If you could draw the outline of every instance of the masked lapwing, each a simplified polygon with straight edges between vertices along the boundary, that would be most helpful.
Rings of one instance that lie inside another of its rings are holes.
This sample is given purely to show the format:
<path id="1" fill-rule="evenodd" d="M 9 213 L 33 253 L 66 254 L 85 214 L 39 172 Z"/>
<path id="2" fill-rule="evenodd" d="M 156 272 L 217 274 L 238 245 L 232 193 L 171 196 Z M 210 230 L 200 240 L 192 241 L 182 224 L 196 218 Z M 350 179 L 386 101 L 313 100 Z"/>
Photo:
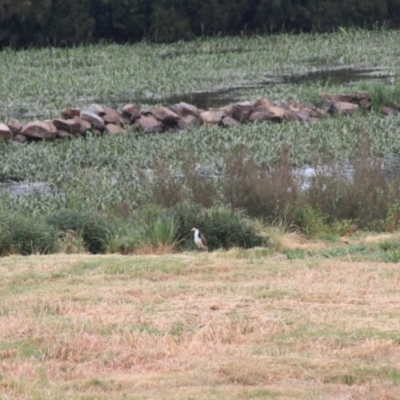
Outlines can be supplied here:
<path id="1" fill-rule="evenodd" d="M 196 228 L 192 228 L 191 232 L 192 231 L 194 231 L 194 241 L 198 248 L 204 249 L 204 250 L 208 251 L 208 248 L 206 239 L 202 233 Z"/>

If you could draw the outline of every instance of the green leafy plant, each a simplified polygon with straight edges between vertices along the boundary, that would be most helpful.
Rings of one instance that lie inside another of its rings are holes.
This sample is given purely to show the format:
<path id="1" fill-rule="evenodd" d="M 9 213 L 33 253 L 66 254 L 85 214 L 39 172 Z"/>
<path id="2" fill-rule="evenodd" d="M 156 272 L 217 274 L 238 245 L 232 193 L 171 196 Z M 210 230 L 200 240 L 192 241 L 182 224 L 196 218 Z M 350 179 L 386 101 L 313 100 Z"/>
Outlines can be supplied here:
<path id="1" fill-rule="evenodd" d="M 25 255 L 37 253 L 48 254 L 57 250 L 57 235 L 55 229 L 48 226 L 40 217 L 36 217 L 29 218 L 13 214 L 8 216 L 2 215 L 0 218 L 0 254 L 3 255 L 15 253 Z"/>
<path id="2" fill-rule="evenodd" d="M 209 249 L 212 250 L 219 248 L 227 249 L 233 247 L 249 248 L 259 246 L 266 244 L 266 240 L 257 232 L 255 226 L 243 211 L 234 211 L 226 206 L 218 204 L 208 209 L 202 209 L 200 206 L 182 203 L 167 211 L 168 214 L 173 215 L 179 225 L 178 237 L 183 245 L 190 248 L 194 248 L 193 239 L 191 231 L 192 227 L 197 227 L 204 233 L 207 239 Z"/>
<path id="3" fill-rule="evenodd" d="M 73 210 L 66 209 L 58 212 L 54 213 L 47 218 L 47 223 L 59 231 L 62 237 L 64 236 L 70 231 L 76 232 L 82 236 L 85 245 L 88 251 L 92 253 L 104 253 L 107 249 L 107 243 L 114 234 L 114 230 L 112 225 L 99 215 Z"/>

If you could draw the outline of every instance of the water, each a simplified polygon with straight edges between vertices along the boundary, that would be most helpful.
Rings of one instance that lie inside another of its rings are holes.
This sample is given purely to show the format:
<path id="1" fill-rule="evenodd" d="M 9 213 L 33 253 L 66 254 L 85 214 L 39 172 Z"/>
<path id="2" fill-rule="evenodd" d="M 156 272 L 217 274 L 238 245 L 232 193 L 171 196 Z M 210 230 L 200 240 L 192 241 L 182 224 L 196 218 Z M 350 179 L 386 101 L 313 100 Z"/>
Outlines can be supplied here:
<path id="1" fill-rule="evenodd" d="M 0 194 L 8 194 L 14 196 L 34 195 L 32 194 L 40 195 L 48 195 L 52 193 L 52 189 L 47 183 L 43 182 L 23 183 L 25 182 L 9 182 L 5 183 L 0 183 Z"/>
<path id="2" fill-rule="evenodd" d="M 299 74 L 265 75 L 260 82 L 229 87 L 221 89 L 180 93 L 175 93 L 164 96 L 145 95 L 139 96 L 122 95 L 103 97 L 95 97 L 92 101 L 102 104 L 106 104 L 113 108 L 117 108 L 124 104 L 131 103 L 151 105 L 161 104 L 165 106 L 170 106 L 182 102 L 187 102 L 201 109 L 218 108 L 235 102 L 244 101 L 234 93 L 242 89 L 261 89 L 266 86 L 271 85 L 294 84 L 310 83 L 314 82 L 323 85 L 328 83 L 334 85 L 347 85 L 361 81 L 378 81 L 389 82 L 395 78 L 388 70 L 381 68 L 364 68 L 342 67 L 329 66 Z"/>

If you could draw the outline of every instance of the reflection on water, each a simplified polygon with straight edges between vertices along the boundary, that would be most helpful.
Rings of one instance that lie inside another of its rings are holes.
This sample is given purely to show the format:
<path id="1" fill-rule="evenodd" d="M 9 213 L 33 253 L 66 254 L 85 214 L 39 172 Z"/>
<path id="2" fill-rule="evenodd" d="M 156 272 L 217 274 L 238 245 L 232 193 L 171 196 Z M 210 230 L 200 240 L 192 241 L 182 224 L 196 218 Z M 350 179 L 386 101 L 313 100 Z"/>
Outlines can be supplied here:
<path id="1" fill-rule="evenodd" d="M 270 85 L 283 85 L 309 83 L 316 82 L 321 84 L 344 85 L 360 81 L 381 80 L 387 82 L 395 79 L 389 70 L 382 68 L 360 68 L 329 66 L 324 65 L 323 67 L 313 66 L 313 69 L 307 72 L 299 74 L 266 74 L 261 77 L 261 81 L 211 90 L 187 92 L 169 94 L 164 96 L 156 96 L 152 94 L 144 95 L 136 95 L 132 93 L 122 93 L 114 95 L 100 96 L 88 99 L 88 103 L 94 102 L 106 105 L 112 108 L 117 109 L 128 103 L 143 104 L 151 106 L 158 104 L 169 106 L 181 102 L 186 102 L 192 104 L 201 109 L 217 108 L 232 103 L 244 100 L 239 97 L 237 92 L 244 89 L 261 89 Z M 49 117 L 49 110 L 24 110 L 12 110 L 9 117 L 18 118 L 40 118 Z"/>
<path id="2" fill-rule="evenodd" d="M 94 101 L 115 108 L 130 102 L 141 104 L 153 105 L 160 104 L 168 106 L 181 102 L 186 102 L 192 104 L 201 109 L 216 108 L 242 100 L 234 93 L 242 89 L 260 89 L 269 85 L 297 84 L 317 82 L 323 85 L 328 83 L 334 85 L 344 85 L 360 81 L 375 80 L 380 80 L 387 81 L 394 78 L 390 71 L 382 68 L 325 67 L 320 69 L 316 69 L 300 74 L 282 74 L 264 75 L 262 81 L 256 83 L 212 90 L 180 93 L 175 93 L 165 96 L 155 96 L 151 95 L 147 96 L 121 95 L 95 98 Z"/>
<path id="3" fill-rule="evenodd" d="M 48 195 L 52 193 L 51 186 L 44 182 L 25 183 L 17 182 L 8 182 L 6 183 L 0 183 L 0 194 L 7 194 L 15 196 L 28 195 L 36 194 L 39 195 Z"/>

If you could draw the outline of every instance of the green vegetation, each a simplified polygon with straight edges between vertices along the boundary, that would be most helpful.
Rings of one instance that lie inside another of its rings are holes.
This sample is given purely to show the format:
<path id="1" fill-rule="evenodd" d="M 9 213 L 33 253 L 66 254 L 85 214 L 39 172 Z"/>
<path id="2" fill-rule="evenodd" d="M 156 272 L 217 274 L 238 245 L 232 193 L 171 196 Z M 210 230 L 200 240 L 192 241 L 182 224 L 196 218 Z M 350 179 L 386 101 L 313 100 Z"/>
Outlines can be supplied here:
<path id="1" fill-rule="evenodd" d="M 15 214 L 9 215 L 2 214 L 0 217 L 0 255 L 18 254 L 27 255 L 38 253 L 46 254 L 54 252 L 58 250 L 57 245 L 57 236 L 56 231 L 43 222 L 41 218 L 29 219 L 23 217 Z"/>
<path id="2" fill-rule="evenodd" d="M 84 244 L 89 252 L 96 254 L 97 253 L 105 253 L 110 238 L 114 236 L 113 227 L 102 218 L 100 216 L 93 213 L 86 213 L 74 210 L 64 209 L 66 210 L 61 210 L 51 215 L 47 218 L 47 223 L 58 231 L 64 239 L 69 232 L 74 232 L 82 237 Z"/>
<path id="3" fill-rule="evenodd" d="M 16 117 L 20 118 L 25 114 L 32 115 L 58 117 L 63 107 L 86 107 L 96 100 L 114 108 L 131 101 L 146 106 L 150 102 L 166 105 L 169 96 L 190 92 L 236 88 L 227 95 L 236 99 L 254 100 L 260 97 L 267 97 L 275 101 L 286 101 L 291 99 L 303 102 L 316 101 L 320 91 L 339 92 L 368 88 L 371 84 L 353 82 L 351 86 L 341 87 L 340 78 L 336 81 L 321 77 L 316 72 L 327 69 L 339 70 L 379 68 L 372 76 L 377 78 L 381 75 L 396 77 L 400 68 L 397 62 L 397 46 L 400 41 L 400 31 L 349 29 L 345 35 L 340 32 L 328 34 L 284 34 L 264 36 L 199 39 L 193 41 L 158 45 L 142 42 L 132 45 L 103 44 L 64 49 L 57 48 L 31 49 L 20 51 L 6 49 L 1 52 L 0 75 L 8 79 L 0 79 L 0 93 L 4 94 L 0 99 L 0 120 Z M 390 84 L 377 81 L 388 92 L 395 91 Z M 300 84 L 293 84 L 291 78 L 304 77 Z M 313 79 L 307 79 L 308 73 L 314 73 Z M 399 87 L 395 80 L 394 88 Z M 347 82 L 354 80 L 349 76 Z"/>
<path id="4" fill-rule="evenodd" d="M 350 118 L 341 116 L 325 118 L 311 123 L 257 123 L 225 128 L 206 126 L 160 135 L 146 135 L 131 129 L 126 135 L 112 136 L 87 135 L 84 139 L 31 143 L 26 147 L 14 142 L 0 142 L 0 206 L 3 214 L 16 214 L 30 221 L 49 221 L 59 231 L 62 251 L 118 252 L 130 253 L 148 245 L 148 251 L 194 248 L 189 233 L 193 225 L 203 229 L 211 239 L 210 248 L 251 247 L 267 243 L 259 236 L 266 224 L 277 224 L 288 230 L 297 230 L 310 237 L 332 237 L 352 234 L 359 229 L 393 232 L 400 227 L 398 161 L 400 149 L 400 115 L 386 117 L 379 112 L 382 105 L 395 107 L 399 102 L 398 64 L 395 56 L 400 35 L 397 31 L 349 29 L 330 34 L 287 34 L 248 37 L 200 39 L 191 42 L 157 45 L 142 42 L 131 46 L 110 44 L 63 49 L 52 48 L 18 51 L 7 49 L 2 52 L 1 75 L 8 78 L 0 81 L 0 92 L 8 94 L 0 100 L 0 114 L 6 122 L 8 118 L 36 112 L 55 117 L 66 106 L 84 107 L 96 100 L 114 108 L 132 100 L 141 107 L 167 100 L 169 95 L 201 90 L 238 88 L 228 94 L 239 100 L 254 100 L 263 96 L 275 101 L 285 100 L 311 101 L 318 105 L 318 92 L 342 92 L 370 90 L 372 95 L 372 111 L 358 113 Z M 373 77 L 383 74 L 385 79 L 372 83 L 364 78 L 345 87 L 338 81 L 315 81 L 315 73 L 327 68 L 345 72 L 374 68 Z M 45 184 L 46 193 L 18 195 L 7 190 L 10 182 Z M 267 84 L 269 79 L 282 80 L 287 83 Z M 314 172 L 306 178 L 304 171 L 311 166 Z M 231 232 L 241 232 L 235 237 L 230 236 Z M 62 218 L 69 223 L 63 227 Z"/>

